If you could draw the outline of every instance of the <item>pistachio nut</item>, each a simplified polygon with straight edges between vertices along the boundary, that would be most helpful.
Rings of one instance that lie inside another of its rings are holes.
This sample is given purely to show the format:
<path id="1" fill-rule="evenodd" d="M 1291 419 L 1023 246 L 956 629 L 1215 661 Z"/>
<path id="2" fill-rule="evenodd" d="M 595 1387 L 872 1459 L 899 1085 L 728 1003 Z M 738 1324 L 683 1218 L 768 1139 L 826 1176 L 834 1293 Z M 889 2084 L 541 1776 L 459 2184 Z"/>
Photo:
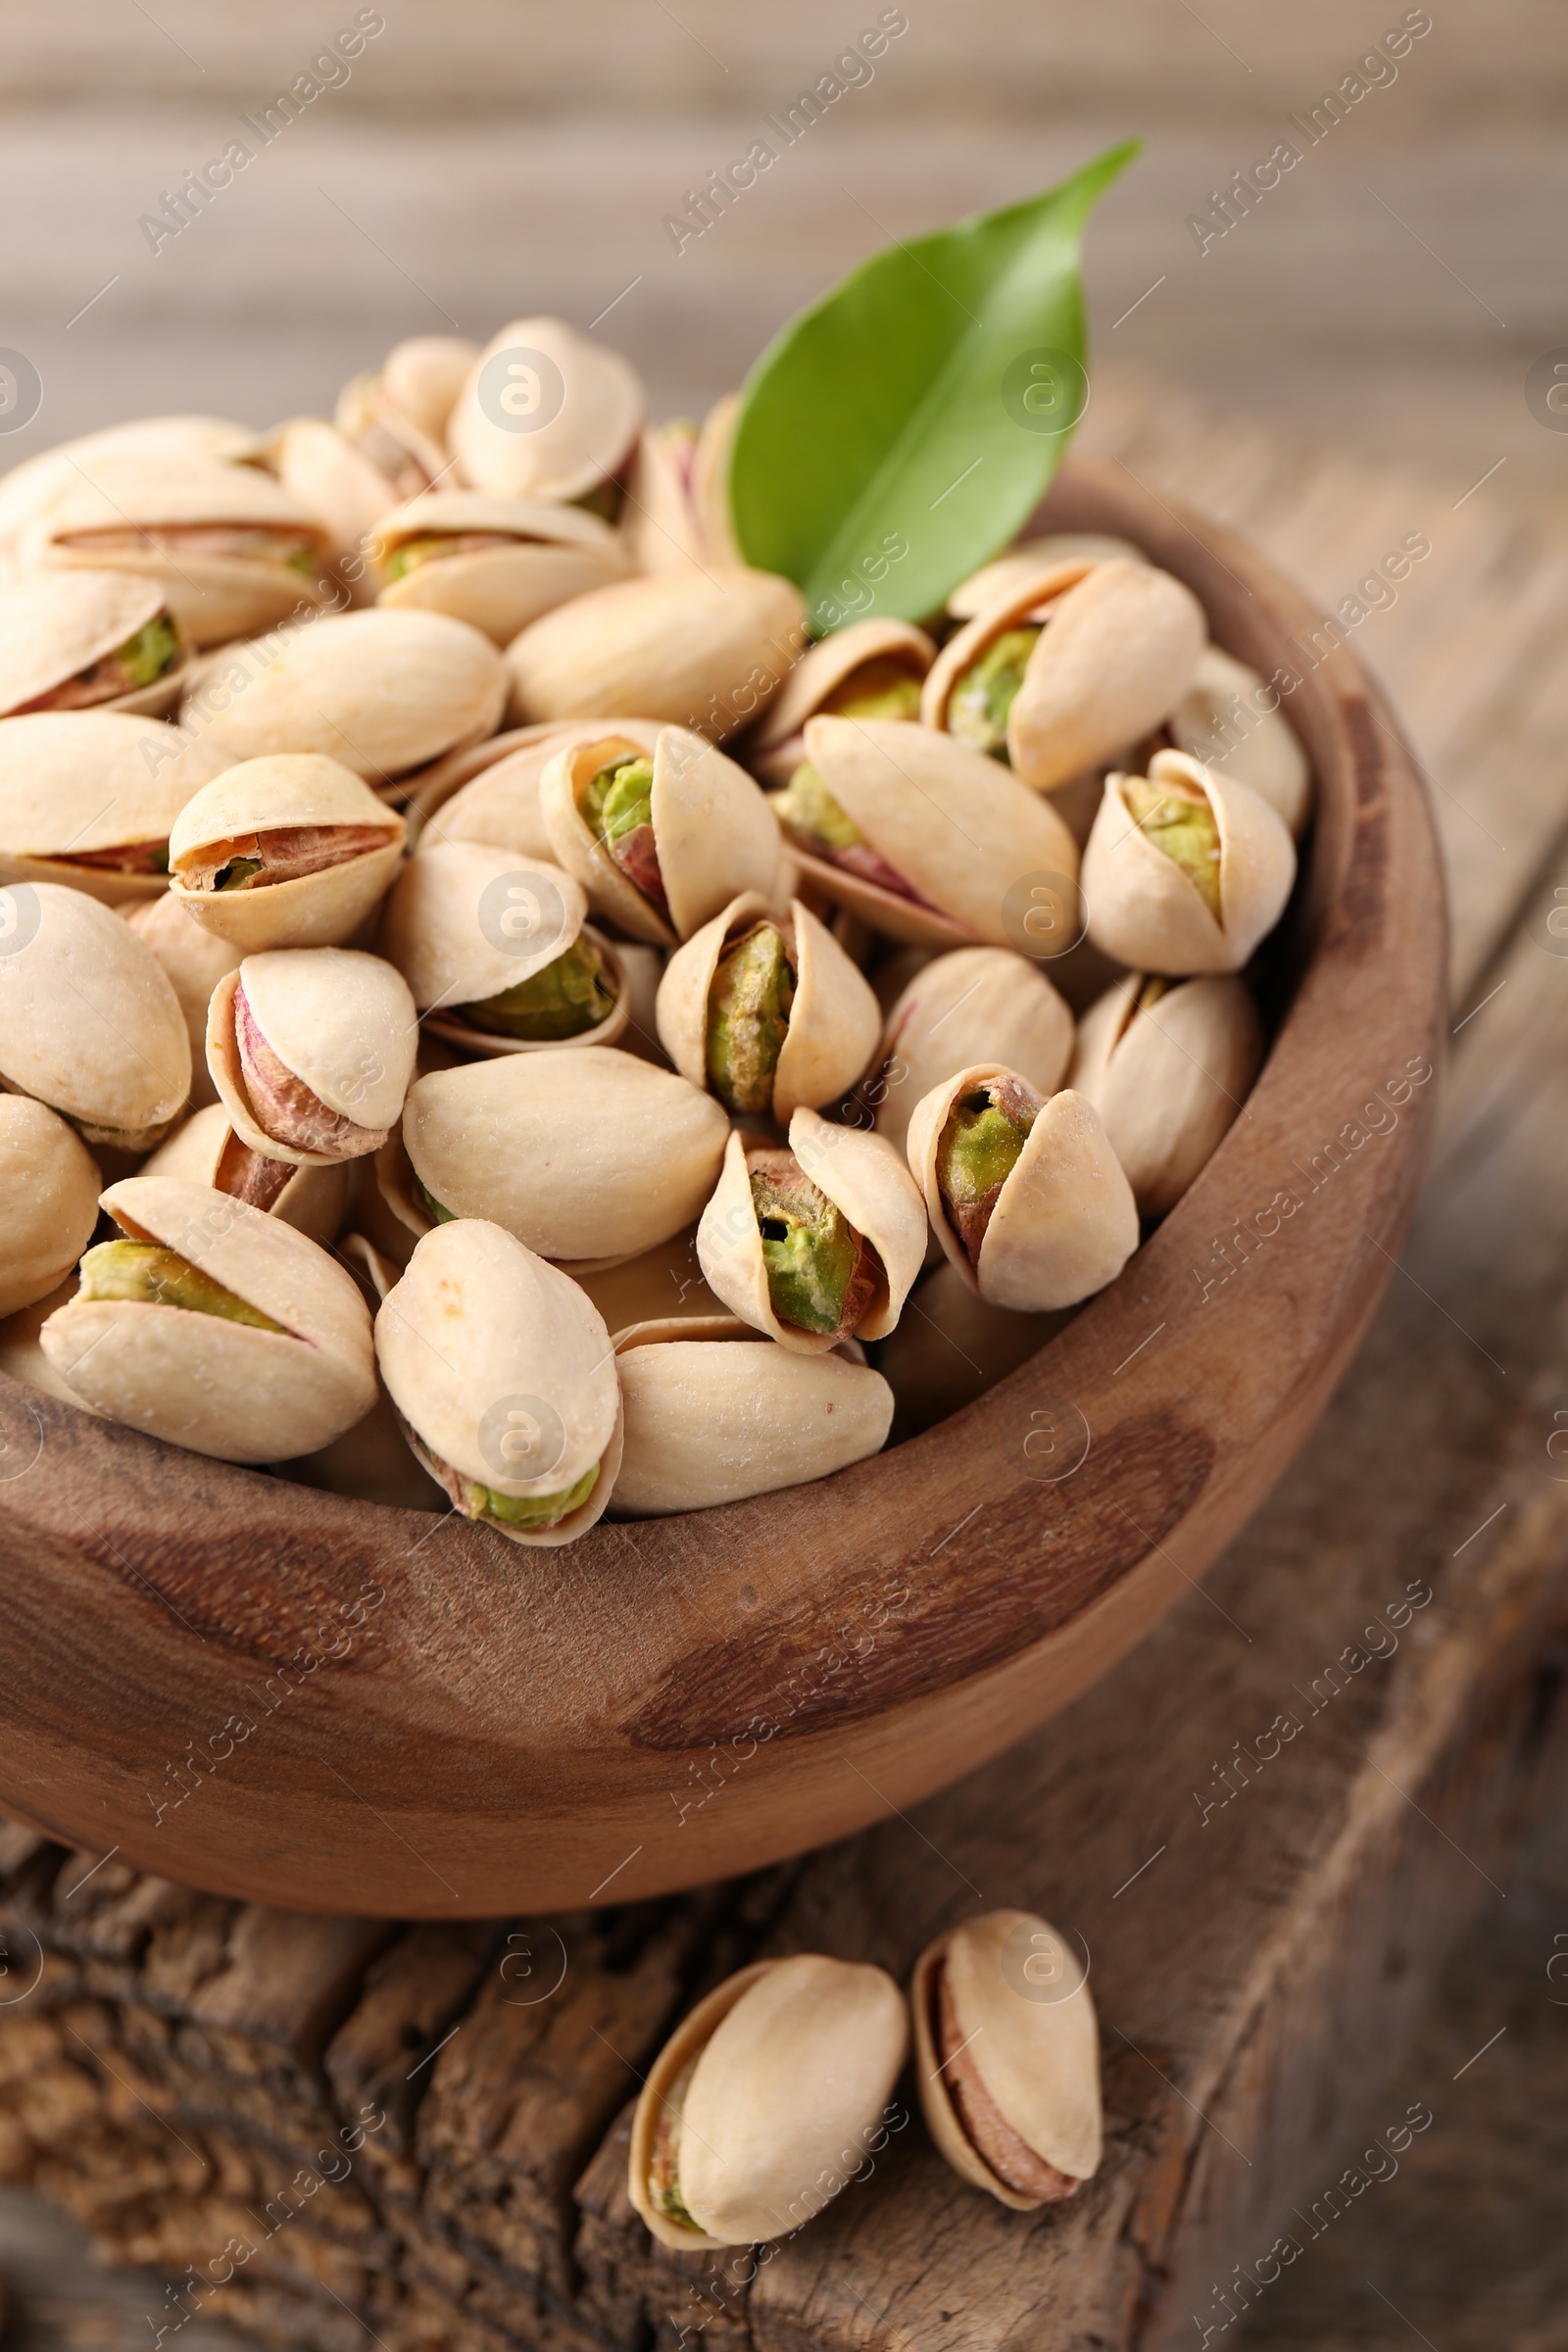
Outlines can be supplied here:
<path id="1" fill-rule="evenodd" d="M 33 1303 L 0 1319 L 0 1373 L 97 1418 L 103 1417 L 61 1378 L 42 1351 L 40 1333 L 56 1310 L 70 1302 L 76 1291 L 75 1269 L 74 1264 L 69 1277 L 52 1292 Z"/>
<path id="2" fill-rule="evenodd" d="M 574 507 L 469 492 L 431 491 L 382 514 L 367 545 L 384 608 L 429 610 L 468 622 L 504 649 L 535 619 L 569 600 L 628 576 L 630 565 L 619 536 L 599 516 Z"/>
<path id="3" fill-rule="evenodd" d="M 743 568 L 711 567 L 630 578 L 591 592 L 541 616 L 514 639 L 505 655 L 512 679 L 510 713 L 514 723 L 589 717 L 619 710 L 688 727 L 718 742 L 750 724 L 775 694 L 804 644 L 805 603 L 794 584 L 773 574 Z"/>
<path id="4" fill-rule="evenodd" d="M 538 786 L 543 818 L 556 859 L 587 889 L 591 903 L 633 939 L 669 948 L 690 937 L 738 896 L 753 892 L 771 902 L 778 887 L 781 864 L 780 840 L 766 799 L 746 771 L 699 735 L 665 725 L 650 754 L 633 737 L 609 734 L 570 743 L 548 762 Z"/>
<path id="5" fill-rule="evenodd" d="M 160 583 L 123 572 L 74 570 L 37 574 L 0 590 L 0 718 L 32 712 L 116 711 L 162 715 L 177 701 L 188 657 Z"/>
<path id="6" fill-rule="evenodd" d="M 187 724 L 198 725 L 203 740 L 235 761 L 285 754 L 314 754 L 331 758 L 383 790 L 393 790 L 434 759 L 495 732 L 506 698 L 506 677 L 501 656 L 479 631 L 443 613 L 376 609 L 328 616 L 281 637 L 265 668 L 242 683 L 221 705 L 212 683 L 200 687 L 187 706 Z"/>
<path id="7" fill-rule="evenodd" d="M 1089 909 L 1089 937 L 1096 947 L 1136 970 L 1173 976 L 1235 971 L 1244 965 L 1283 912 L 1294 883 L 1297 859 L 1288 828 L 1272 808 L 1244 784 L 1180 753 L 1161 751 L 1152 760 L 1148 778 L 1110 773 L 1084 858 L 1082 883 Z"/>
<path id="8" fill-rule="evenodd" d="M 598 1520 L 612 1496 L 621 1456 L 621 1392 L 604 1320 L 578 1286 L 495 1223 L 466 1218 L 425 1234 L 375 1317 L 375 1348 L 381 1374 L 416 1456 L 461 1512 L 526 1545 L 555 1546 L 573 1542 Z"/>
<path id="9" fill-rule="evenodd" d="M 1139 1221 L 1134 1196 L 1092 1104 L 1071 1090 L 1045 1097 L 1004 1064 L 978 1064 L 941 1082 L 914 1107 L 907 1134 L 906 1154 L 945 1255 L 983 1298 L 996 1305 L 1033 1313 L 1073 1305 L 1112 1282 L 1139 1245 Z"/>
<path id="10" fill-rule="evenodd" d="M 1183 582 L 1146 563 L 1115 559 L 1086 566 L 1069 563 L 1044 568 L 974 617 L 944 647 L 924 685 L 921 711 L 923 723 L 962 735 L 1009 762 L 1020 781 L 1040 792 L 1067 783 L 1140 740 L 1171 710 L 1195 668 L 1207 632 L 1202 608 Z"/>
<path id="11" fill-rule="evenodd" d="M 21 552 L 28 567 L 106 569 L 137 575 L 155 583 L 184 641 L 197 647 L 219 644 L 270 627 L 298 609 L 321 605 L 328 590 L 323 575 L 330 538 L 320 522 L 265 471 L 250 466 L 155 456 L 105 457 L 57 496 L 22 534 Z"/>
<path id="12" fill-rule="evenodd" d="M 909 1987 L 920 2093 L 927 2126 L 940 2152 L 960 2177 L 1015 2211 L 1028 2211 L 1071 2197 L 1098 2169 L 1103 2152 L 1098 2026 L 1084 1964 L 1056 1931 L 1036 1915 L 1007 1908 L 969 1920 L 932 1941 L 917 1960 Z"/>
<path id="13" fill-rule="evenodd" d="M 574 1043 L 612 1045 L 627 1025 L 628 993 L 618 955 L 611 942 L 585 924 L 587 902 L 582 887 L 561 868 L 480 841 L 434 839 L 406 862 L 385 907 L 380 936 L 381 951 L 405 976 L 427 1032 L 469 1053 L 500 1054 L 539 1051 Z"/>
<path id="14" fill-rule="evenodd" d="M 407 807 L 411 844 L 416 846 L 428 828 L 433 838 L 489 842 L 534 859 L 552 862 L 554 858 L 540 804 L 540 783 L 545 769 L 558 752 L 612 731 L 652 754 L 660 731 L 658 724 L 620 717 L 569 723 L 548 722 L 500 734 L 426 770 L 421 786 Z"/>
<path id="15" fill-rule="evenodd" d="M 629 466 L 643 422 L 645 396 L 635 371 L 622 357 L 557 318 L 536 316 L 504 325 L 474 362 L 447 422 L 447 442 L 468 487 L 509 497 L 583 503 L 604 493 Z"/>
<path id="16" fill-rule="evenodd" d="M 1295 839 L 1300 839 L 1312 810 L 1311 774 L 1305 752 L 1279 706 L 1278 693 L 1247 664 L 1211 645 L 1204 648 L 1188 685 L 1168 716 L 1169 731 L 1177 749 L 1244 783 L 1275 809 Z"/>
<path id="17" fill-rule="evenodd" d="M 271 436 L 269 451 L 270 468 L 286 493 L 322 525 L 335 558 L 356 557 L 364 541 L 409 491 L 400 488 L 358 443 L 322 417 L 303 416 L 290 419 Z M 422 488 L 426 477 L 419 467 L 413 474 L 416 489 Z"/>
<path id="18" fill-rule="evenodd" d="M 88 1143 L 143 1152 L 154 1148 L 184 1107 L 191 1084 L 191 1051 L 185 1020 L 173 989 L 155 956 L 129 926 L 88 894 L 56 883 L 35 883 L 0 888 L 0 1090 L 33 1097 L 69 1119 Z"/>
<path id="19" fill-rule="evenodd" d="M 820 713 L 856 718 L 918 719 L 922 683 L 937 657 L 937 647 L 924 631 L 901 620 L 872 618 L 852 623 L 810 647 L 788 675 L 751 739 L 747 761 L 767 784 L 784 786 L 806 757 L 804 733 L 807 720 Z"/>
<path id="20" fill-rule="evenodd" d="M 698 444 L 698 427 L 690 419 L 680 418 L 643 430 L 630 474 L 621 533 L 633 569 L 649 574 L 696 568 L 710 560 L 693 493 L 693 471 Z"/>
<path id="21" fill-rule="evenodd" d="M 770 1115 L 782 1124 L 802 1102 L 816 1107 L 853 1088 L 874 1052 L 881 1022 L 873 990 L 825 925 L 797 899 L 784 916 L 775 919 L 761 897 L 749 893 L 733 901 L 673 954 L 659 988 L 657 1018 L 660 1040 L 677 1070 L 695 1085 L 707 1087 L 737 1116 Z"/>
<path id="22" fill-rule="evenodd" d="M 65 1279 L 89 1242 L 96 1223 L 101 1179 L 97 1165 L 74 1129 L 41 1102 L 23 1096 L 0 1092 L 0 1318 L 47 1297 Z"/>
<path id="23" fill-rule="evenodd" d="M 409 337 L 392 348 L 383 362 L 376 384 L 379 403 L 396 416 L 410 421 L 438 448 L 444 445 L 448 421 L 467 376 L 479 357 L 479 347 L 467 338 L 451 334 Z"/>
<path id="24" fill-rule="evenodd" d="M 391 964 L 374 955 L 330 947 L 264 952 L 250 956 L 217 985 L 210 1003 L 206 1048 L 209 1070 L 237 1135 L 257 1154 L 312 1167 L 344 1161 L 380 1150 L 396 1130 L 415 1070 L 418 1017 L 407 984 Z"/>
<path id="25" fill-rule="evenodd" d="M 1057 1091 L 1072 1055 L 1073 1020 L 1067 1004 L 1035 963 L 1012 951 L 994 948 L 959 949 L 928 960 L 906 984 L 889 1009 L 876 1075 L 861 1094 L 874 1112 L 876 1130 L 902 1154 L 913 1106 L 936 1085 L 988 1054 L 1014 1070 L 1043 1097 Z"/>
<path id="26" fill-rule="evenodd" d="M 463 337 L 412 337 L 389 353 L 380 370 L 355 376 L 342 388 L 334 412 L 334 425 L 392 486 L 395 500 L 414 497 L 450 469 L 444 446 L 446 423 L 462 386 L 478 356 L 478 347 Z"/>
<path id="27" fill-rule="evenodd" d="M 1200 1173 L 1235 1120 L 1263 1061 L 1264 1036 L 1256 1005 L 1242 980 L 1228 975 L 1174 981 L 1134 972 L 1123 977 L 1093 1005 L 1081 1021 L 1070 1082 L 1097 1109 L 1145 1218 L 1160 1217 L 1172 1207 Z"/>
<path id="28" fill-rule="evenodd" d="M 8 580 L 28 568 L 22 546 L 29 527 L 66 492 L 76 492 L 84 471 L 91 475 L 105 458 L 190 458 L 204 465 L 242 463 L 255 449 L 257 435 L 251 426 L 220 418 L 179 415 L 139 419 L 96 431 L 41 451 L 9 470 L 0 481 L 0 569 Z"/>
<path id="29" fill-rule="evenodd" d="M 745 1321 L 797 1352 L 822 1354 L 853 1334 L 874 1341 L 893 1330 L 924 1258 L 927 1227 L 920 1196 L 893 1147 L 858 1128 L 833 1126 L 804 1105 L 790 1117 L 788 1149 L 734 1131 L 728 1139 L 722 1171 L 698 1226 L 698 1252 L 703 1271 L 715 1296 Z"/>
<path id="30" fill-rule="evenodd" d="M 259 758 L 237 763 L 186 802 L 170 836 L 170 895 L 202 928 L 249 952 L 266 948 L 339 945 L 354 935 L 371 914 L 398 870 L 405 834 L 405 821 L 351 771 L 324 756 L 302 754 Z"/>
<path id="31" fill-rule="evenodd" d="M 52 1315 L 40 1334 L 44 1354 L 74 1390 L 108 1417 L 200 1453 L 244 1464 L 281 1461 L 327 1444 L 370 1410 L 376 1395 L 369 1313 L 352 1278 L 327 1252 L 290 1225 L 197 1183 L 142 1175 L 111 1186 L 101 1200 L 122 1236 L 87 1250 L 74 1299 Z"/>
<path id="32" fill-rule="evenodd" d="M 1009 944 L 1009 895 L 1043 873 L 1073 880 L 1079 867 L 1076 843 L 1053 807 L 973 747 L 922 725 L 817 715 L 806 725 L 807 761 L 783 793 L 770 796 L 773 808 L 811 882 L 884 935 L 926 948 Z"/>
<path id="33" fill-rule="evenodd" d="M 877 2132 L 909 2044 L 906 2007 L 891 1978 L 878 1967 L 804 1953 L 757 1963 L 723 1982 L 692 2010 L 654 2062 L 638 2102 L 631 2131 L 627 2194 L 651 2232 L 662 2244 L 686 2251 L 765 2241 L 788 2234 L 820 2211 L 859 2169 Z"/>
<path id="34" fill-rule="evenodd" d="M 221 757 L 157 719 L 85 710 L 0 718 L 0 885 L 43 880 L 70 885 L 111 905 L 160 897 L 168 887 L 171 828 L 184 805 L 227 764 Z"/>
<path id="35" fill-rule="evenodd" d="M 735 529 L 728 489 L 733 446 L 741 406 L 741 394 L 733 391 L 720 396 L 710 407 L 700 427 L 691 467 L 691 488 L 706 560 L 713 565 L 740 567 L 745 561 Z"/>
<path id="36" fill-rule="evenodd" d="M 504 1226 L 542 1257 L 586 1270 L 630 1259 L 662 1244 L 697 1218 L 718 1175 L 729 1125 L 719 1104 L 685 1080 L 612 1048 L 569 1047 L 553 1054 L 508 1056 L 430 1073 L 411 1087 L 403 1120 L 406 1178 L 391 1147 L 378 1163 L 383 1189 L 400 1217 L 415 1231 L 453 1218 L 485 1218 Z"/>
<path id="37" fill-rule="evenodd" d="M 896 1398 L 896 1434 L 900 1440 L 916 1435 L 970 1404 L 1049 1344 L 1071 1318 L 1067 1312 L 1025 1313 L 995 1306 L 984 1300 L 945 1257 L 915 1286 L 907 1312 L 878 1350 L 878 1366 Z M 1031 1456 L 1044 1456 L 1048 1468 L 1054 1457 L 1059 1433 L 1035 1421 L 1031 1429 Z"/>
<path id="38" fill-rule="evenodd" d="M 278 1159 L 253 1149 L 232 1128 L 226 1106 L 214 1102 L 185 1120 L 144 1163 L 138 1173 L 197 1183 L 279 1218 L 324 1247 L 331 1247 L 343 1223 L 348 1203 L 349 1163 L 343 1160 L 321 1163 Z"/>
<path id="39" fill-rule="evenodd" d="M 242 950 L 188 917 L 180 901 L 166 891 L 155 898 L 123 906 L 120 911 L 155 956 L 172 983 L 184 1018 L 192 1054 L 191 1108 L 195 1110 L 217 1103 L 217 1093 L 207 1069 L 205 1055 L 208 1005 L 214 988 L 226 973 L 239 967 Z"/>
<path id="40" fill-rule="evenodd" d="M 952 620 L 966 621 L 1012 597 L 1013 592 L 1048 567 L 1069 563 L 1090 565 L 1114 559 L 1146 564 L 1147 556 L 1131 542 L 1105 533 L 1052 533 L 1035 540 L 1018 542 L 1004 554 L 969 575 L 951 593 L 945 610 Z"/>
<path id="41" fill-rule="evenodd" d="M 620 1330 L 614 1342 L 624 1408 L 624 1449 L 612 1506 L 617 1515 L 645 1516 L 709 1507 L 817 1480 L 882 1449 L 892 1421 L 893 1393 L 878 1373 L 834 1353 L 807 1356 L 779 1347 L 733 1316 L 669 1317 Z"/>

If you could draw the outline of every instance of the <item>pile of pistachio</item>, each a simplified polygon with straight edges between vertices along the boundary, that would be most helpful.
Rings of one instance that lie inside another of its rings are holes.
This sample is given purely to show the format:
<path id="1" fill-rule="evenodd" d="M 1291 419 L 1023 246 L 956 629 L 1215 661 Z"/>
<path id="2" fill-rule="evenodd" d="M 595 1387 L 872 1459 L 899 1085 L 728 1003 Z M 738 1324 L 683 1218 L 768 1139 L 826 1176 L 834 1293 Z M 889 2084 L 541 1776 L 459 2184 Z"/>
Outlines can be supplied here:
<path id="1" fill-rule="evenodd" d="M 556 320 L 509 325 L 487 351 L 445 337 L 402 344 L 336 406 L 267 434 L 204 416 L 147 418 L 31 458 L 0 485 L 0 1367 L 155 1438 L 344 1492 L 462 1511 L 527 1544 L 568 1543 L 603 1515 L 691 1510 L 826 1476 L 955 1408 L 1115 1276 L 1213 1153 L 1256 1076 L 1265 1038 L 1244 971 L 1287 906 L 1311 787 L 1300 746 L 1247 667 L 1212 646 L 1193 593 L 1122 541 L 1084 537 L 1021 544 L 963 582 L 927 625 L 865 618 L 812 643 L 798 588 L 743 563 L 724 494 L 734 401 L 696 426 L 649 428 L 633 369 Z M 534 371 L 525 400 L 493 389 L 519 349 Z"/>

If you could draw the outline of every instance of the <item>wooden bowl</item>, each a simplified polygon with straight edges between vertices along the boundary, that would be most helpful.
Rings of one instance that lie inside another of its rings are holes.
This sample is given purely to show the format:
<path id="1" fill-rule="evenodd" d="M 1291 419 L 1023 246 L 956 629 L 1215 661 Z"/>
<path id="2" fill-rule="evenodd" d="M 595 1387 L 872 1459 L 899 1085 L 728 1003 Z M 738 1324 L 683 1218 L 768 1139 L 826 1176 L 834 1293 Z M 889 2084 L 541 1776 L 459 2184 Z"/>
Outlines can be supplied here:
<path id="1" fill-rule="evenodd" d="M 1203 1174 L 1117 1281 L 1034 1358 L 976 1402 L 902 1446 L 817 1485 L 680 1519 L 601 1525 L 573 1547 L 522 1551 L 478 1525 L 334 1496 L 182 1452 L 3 1381 L 0 1418 L 0 1804 L 53 1834 L 217 1892 L 298 1908 L 402 1916 L 480 1916 L 626 1900 L 742 1871 L 853 1831 L 978 1765 L 1085 1690 L 1184 1595 L 1277 1478 L 1324 1403 L 1380 1296 L 1416 1188 L 1434 1106 L 1445 982 L 1445 931 L 1438 856 L 1419 781 L 1386 708 L 1345 647 L 1313 660 L 1318 614 L 1236 537 L 1143 494 L 1123 471 L 1066 466 L 1035 527 L 1127 535 L 1198 592 L 1218 641 L 1267 675 L 1286 665 L 1301 679 L 1286 706 L 1315 763 L 1320 809 L 1282 953 L 1293 984 L 1271 1054 L 1245 1111 Z"/>

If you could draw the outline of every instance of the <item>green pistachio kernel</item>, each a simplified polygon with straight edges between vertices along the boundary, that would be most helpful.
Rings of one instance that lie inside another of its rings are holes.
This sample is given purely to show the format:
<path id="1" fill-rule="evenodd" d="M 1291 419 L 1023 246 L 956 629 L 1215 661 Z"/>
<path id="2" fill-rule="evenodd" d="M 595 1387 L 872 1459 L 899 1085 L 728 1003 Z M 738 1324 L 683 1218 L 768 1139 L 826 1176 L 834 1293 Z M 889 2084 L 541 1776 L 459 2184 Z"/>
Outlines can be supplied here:
<path id="1" fill-rule="evenodd" d="M 819 773 L 808 761 L 797 767 L 787 787 L 769 797 L 779 821 L 791 831 L 834 851 L 863 846 L 865 837 L 828 791 Z"/>
<path id="2" fill-rule="evenodd" d="M 416 1175 L 414 1179 L 414 1192 L 419 1204 L 435 1224 L 457 1220 L 457 1212 L 453 1212 L 430 1194 Z"/>
<path id="3" fill-rule="evenodd" d="M 813 1334 L 834 1334 L 844 1327 L 847 1303 L 861 1261 L 861 1241 L 839 1209 L 808 1180 L 789 1151 L 769 1151 L 750 1154 L 748 1162 L 753 1202 L 760 1229 L 770 1300 L 777 1319 Z"/>
<path id="4" fill-rule="evenodd" d="M 567 950 L 526 980 L 487 1000 L 455 1007 L 456 1017 L 485 1033 L 537 1042 L 556 1042 L 580 1036 L 611 1017 L 616 1001 L 608 981 L 604 955 L 592 941 L 580 936 Z"/>
<path id="5" fill-rule="evenodd" d="M 319 569 L 316 551 L 307 546 L 298 548 L 286 558 L 286 566 L 305 576 L 314 577 Z"/>
<path id="6" fill-rule="evenodd" d="M 1008 759 L 1006 736 L 1008 716 L 1041 629 L 1037 623 L 1002 632 L 958 681 L 949 702 L 948 731 L 1005 762 Z"/>
<path id="7" fill-rule="evenodd" d="M 217 891 L 241 890 L 247 888 L 256 876 L 264 871 L 265 861 L 261 858 L 240 856 L 229 859 L 217 869 L 212 886 Z"/>
<path id="8" fill-rule="evenodd" d="M 906 663 L 893 655 L 868 659 L 842 680 L 821 706 L 823 712 L 863 719 L 916 719 L 921 702 L 921 683 Z"/>
<path id="9" fill-rule="evenodd" d="M 88 1250 L 81 1261 L 79 1298 L 86 1300 L 125 1300 L 166 1305 L 218 1316 L 269 1332 L 282 1332 L 284 1327 L 225 1288 L 172 1250 L 155 1243 L 128 1239 L 106 1242 Z"/>
<path id="10" fill-rule="evenodd" d="M 1127 778 L 1124 789 L 1127 807 L 1139 827 L 1151 841 L 1188 874 L 1217 921 L 1220 914 L 1220 844 L 1216 819 L 1205 793 L 1182 780 L 1157 784 L 1142 778 Z"/>
<path id="11" fill-rule="evenodd" d="M 974 1264 L 1002 1188 L 1017 1163 L 1041 1106 L 1041 1098 L 1017 1079 L 1002 1077 L 965 1090 L 954 1101 L 937 1146 L 937 1180 L 950 1220 Z"/>
<path id="12" fill-rule="evenodd" d="M 777 926 L 762 922 L 747 932 L 720 956 L 709 997 L 706 1047 L 707 1071 L 715 1096 L 736 1115 L 765 1112 L 770 1108 L 774 1076 L 788 1026 L 795 991 L 795 975 Z"/>
<path id="13" fill-rule="evenodd" d="M 423 564 L 444 555 L 448 544 L 446 535 L 430 534 L 402 542 L 391 555 L 383 568 L 388 582 L 398 580 Z"/>
<path id="14" fill-rule="evenodd" d="M 685 2205 L 678 2177 L 678 2154 L 685 2103 L 698 2063 L 695 2056 L 684 2066 L 662 2102 L 653 2134 L 648 2188 L 651 2203 L 666 2218 L 694 2230 L 700 2228 Z"/>
<path id="15" fill-rule="evenodd" d="M 464 1510 L 469 1516 L 511 1526 L 541 1528 L 556 1525 L 587 1500 L 600 1475 L 600 1464 L 594 1463 L 572 1487 L 553 1494 L 533 1496 L 512 1496 L 475 1482 L 464 1481 Z"/>
<path id="16" fill-rule="evenodd" d="M 612 845 L 642 826 L 652 824 L 651 796 L 654 763 L 650 755 L 638 754 L 622 757 L 607 764 L 594 776 L 582 800 L 582 813 L 595 834 Z"/>
<path id="17" fill-rule="evenodd" d="M 178 654 L 178 639 L 170 617 L 161 614 L 145 624 L 116 650 L 116 658 L 125 670 L 132 685 L 139 688 L 150 684 L 167 671 Z"/>

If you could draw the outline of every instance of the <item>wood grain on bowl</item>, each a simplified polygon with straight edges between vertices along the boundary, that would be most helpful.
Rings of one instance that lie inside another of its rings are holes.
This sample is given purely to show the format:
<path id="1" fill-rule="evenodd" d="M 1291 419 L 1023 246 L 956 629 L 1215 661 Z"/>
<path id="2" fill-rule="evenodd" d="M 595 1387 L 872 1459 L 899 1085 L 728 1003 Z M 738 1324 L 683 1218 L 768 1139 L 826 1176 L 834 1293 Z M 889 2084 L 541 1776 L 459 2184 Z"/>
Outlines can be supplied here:
<path id="1" fill-rule="evenodd" d="M 462 1917 L 616 1900 L 719 1877 L 835 1838 L 970 1769 L 1088 1687 L 1188 1589 L 1291 1460 L 1360 1335 L 1389 1272 L 1414 1194 L 1435 1104 L 1445 956 L 1442 884 L 1422 788 L 1389 712 L 1345 646 L 1315 664 L 1301 646 L 1317 615 L 1240 540 L 1146 495 L 1122 472 L 1071 462 L 1052 489 L 1041 527 L 1125 534 L 1195 588 L 1220 643 L 1268 676 L 1285 664 L 1300 679 L 1286 706 L 1313 757 L 1320 809 L 1282 942 L 1281 1022 L 1255 1091 L 1204 1173 L 1118 1279 L 1036 1356 L 972 1405 L 899 1448 L 814 1486 L 681 1519 L 601 1526 L 571 1548 L 523 1554 L 480 1526 L 343 1499 L 181 1453 L 6 1382 L 0 1392 L 11 1463 L 37 1457 L 6 1485 L 0 1534 L 0 1800 L 43 1828 L 216 1891 L 306 1909 Z"/>

